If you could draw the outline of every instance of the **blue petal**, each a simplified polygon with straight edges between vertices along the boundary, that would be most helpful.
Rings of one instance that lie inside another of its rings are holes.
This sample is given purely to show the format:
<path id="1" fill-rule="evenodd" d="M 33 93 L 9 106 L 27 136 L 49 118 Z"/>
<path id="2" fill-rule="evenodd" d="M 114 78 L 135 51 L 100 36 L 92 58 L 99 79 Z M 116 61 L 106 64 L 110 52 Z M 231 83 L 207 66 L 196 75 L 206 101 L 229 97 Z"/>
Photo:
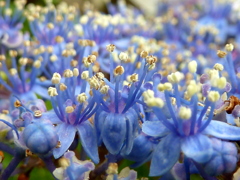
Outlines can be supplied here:
<path id="1" fill-rule="evenodd" d="M 58 117 L 54 111 L 52 111 L 54 110 L 42 113 L 42 116 L 39 118 L 49 120 L 54 124 L 58 124 L 63 122 L 58 118 Z"/>
<path id="2" fill-rule="evenodd" d="M 235 126 L 232 126 L 223 122 L 217 121 L 212 120 L 210 123 L 202 133 L 216 137 L 220 139 L 229 140 L 240 140 L 240 128 Z"/>
<path id="3" fill-rule="evenodd" d="M 130 153 L 132 149 L 134 141 L 134 138 L 137 136 L 134 134 L 137 134 L 138 124 L 138 118 L 136 113 L 134 109 L 130 109 L 125 115 L 126 119 L 125 118 L 126 122 L 126 138 L 124 150 L 126 155 Z"/>
<path id="4" fill-rule="evenodd" d="M 94 122 L 94 126 L 97 136 L 98 139 L 97 140 L 98 145 L 100 145 L 102 143 L 102 139 L 101 134 L 104 122 L 108 114 L 104 111 L 98 110 L 95 115 Z"/>
<path id="5" fill-rule="evenodd" d="M 64 123 L 58 125 L 56 130 L 59 137 L 59 140 L 61 144 L 61 147 L 59 148 L 55 148 L 53 151 L 54 158 L 56 159 L 63 155 L 68 149 L 72 143 L 74 139 L 76 131 L 76 128 L 74 126 Z"/>
<path id="6" fill-rule="evenodd" d="M 168 134 L 169 134 L 170 131 L 159 121 L 145 121 L 142 126 L 142 131 L 146 134 L 150 136 L 157 137 L 162 137 Z"/>
<path id="7" fill-rule="evenodd" d="M 111 154 L 118 154 L 120 151 L 124 141 L 126 137 L 126 122 L 124 117 L 120 114 L 113 114 L 111 113 L 110 115 L 109 113 L 104 122 L 102 132 L 102 138 L 105 145 L 108 150 Z"/>
<path id="8" fill-rule="evenodd" d="M 97 164 L 99 161 L 98 151 L 97 142 L 97 138 L 95 133 L 94 130 L 93 126 L 91 125 L 89 121 L 86 121 L 77 126 L 78 133 L 79 133 L 82 145 L 85 151 L 90 158 L 91 158 L 93 162 Z"/>
<path id="9" fill-rule="evenodd" d="M 169 134 L 169 135 L 163 138 L 156 148 L 153 154 L 153 155 L 150 168 L 150 176 L 159 176 L 164 174 L 171 169 L 178 160 L 180 155 L 180 142 L 181 144 L 180 138 L 172 134 Z"/>
<path id="10" fill-rule="evenodd" d="M 194 160 L 199 163 L 204 163 L 208 161 L 212 156 L 213 152 L 211 141 L 207 136 L 201 134 L 197 134 L 197 135 L 187 137 L 182 139 L 181 149 L 186 156 L 193 159 Z"/>
<path id="11" fill-rule="evenodd" d="M 145 135 L 141 134 L 139 136 L 134 139 L 134 143 L 131 151 L 129 155 L 121 154 L 125 157 L 124 158 L 137 162 L 135 164 L 131 165 L 131 167 L 135 167 L 139 166 L 145 162 L 147 162 L 151 156 L 153 149 L 153 144 L 149 141 Z"/>

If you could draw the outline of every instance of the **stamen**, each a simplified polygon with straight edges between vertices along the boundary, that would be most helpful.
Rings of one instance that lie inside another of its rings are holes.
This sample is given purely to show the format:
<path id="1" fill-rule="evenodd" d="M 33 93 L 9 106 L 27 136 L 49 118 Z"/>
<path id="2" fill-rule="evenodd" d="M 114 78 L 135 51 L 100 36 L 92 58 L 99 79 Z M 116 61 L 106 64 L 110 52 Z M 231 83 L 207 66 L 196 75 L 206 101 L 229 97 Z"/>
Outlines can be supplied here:
<path id="1" fill-rule="evenodd" d="M 77 100 L 79 103 L 83 103 L 86 102 L 87 98 L 87 95 L 84 93 L 82 93 L 77 96 Z"/>
<path id="2" fill-rule="evenodd" d="M 49 96 L 54 97 L 52 96 L 57 96 L 58 95 L 57 90 L 57 89 L 53 87 L 49 87 L 48 90 L 48 92 Z"/>

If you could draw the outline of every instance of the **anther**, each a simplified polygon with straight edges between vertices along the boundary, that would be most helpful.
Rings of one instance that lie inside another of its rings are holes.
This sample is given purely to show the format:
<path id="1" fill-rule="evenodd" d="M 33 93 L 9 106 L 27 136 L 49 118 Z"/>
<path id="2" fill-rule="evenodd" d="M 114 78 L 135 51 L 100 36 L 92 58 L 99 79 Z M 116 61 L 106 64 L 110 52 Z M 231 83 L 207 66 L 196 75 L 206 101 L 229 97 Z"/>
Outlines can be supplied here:
<path id="1" fill-rule="evenodd" d="M 115 76 L 122 75 L 124 73 L 124 69 L 123 66 L 117 66 L 114 70 L 114 74 Z"/>
<path id="2" fill-rule="evenodd" d="M 22 106 L 21 102 L 18 100 L 17 99 L 14 103 L 14 107 L 18 108 L 18 107 Z"/>
<path id="3" fill-rule="evenodd" d="M 25 150 L 25 155 L 26 157 L 33 156 L 33 153 L 28 149 Z"/>
<path id="4" fill-rule="evenodd" d="M 86 102 L 87 98 L 87 95 L 84 93 L 82 93 L 77 96 L 77 100 L 79 103 L 83 103 Z"/>
<path id="5" fill-rule="evenodd" d="M 56 148 L 60 148 L 61 147 L 61 143 L 62 142 L 58 141 L 56 147 Z"/>
<path id="6" fill-rule="evenodd" d="M 57 90 L 57 89 L 53 87 L 49 87 L 48 90 L 48 92 L 49 96 L 54 97 L 52 96 L 57 96 L 58 95 Z"/>
<path id="7" fill-rule="evenodd" d="M 38 118 L 42 116 L 42 112 L 40 110 L 36 110 L 35 112 L 34 110 L 34 117 L 37 117 Z"/>
<path id="8" fill-rule="evenodd" d="M 111 44 L 106 46 L 107 51 L 112 52 L 115 50 L 115 45 Z"/>
<path id="9" fill-rule="evenodd" d="M 224 58 L 225 57 L 227 53 L 223 51 L 219 50 L 218 49 L 217 54 L 219 58 Z"/>

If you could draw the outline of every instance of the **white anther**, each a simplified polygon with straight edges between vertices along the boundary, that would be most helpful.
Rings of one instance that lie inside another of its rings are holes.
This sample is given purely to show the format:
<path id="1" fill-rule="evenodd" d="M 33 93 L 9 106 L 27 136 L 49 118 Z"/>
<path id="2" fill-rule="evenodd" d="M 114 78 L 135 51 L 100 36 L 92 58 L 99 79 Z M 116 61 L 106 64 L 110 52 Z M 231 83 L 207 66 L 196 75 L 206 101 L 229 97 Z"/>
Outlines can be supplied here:
<path id="1" fill-rule="evenodd" d="M 106 46 L 107 51 L 112 52 L 114 51 L 115 47 L 115 45 L 111 44 Z"/>
<path id="2" fill-rule="evenodd" d="M 27 64 L 28 60 L 27 58 L 20 58 L 19 61 L 20 64 L 24 66 L 25 65 Z"/>
<path id="3" fill-rule="evenodd" d="M 179 83 L 184 77 L 185 76 L 181 73 L 177 71 L 178 72 L 172 73 L 171 74 L 167 76 L 168 81 L 171 83 Z"/>
<path id="4" fill-rule="evenodd" d="M 77 101 L 80 103 L 84 103 L 87 99 L 87 95 L 84 93 L 82 93 L 77 96 Z"/>
<path id="5" fill-rule="evenodd" d="M 195 83 L 197 82 L 193 80 L 192 79 L 187 87 L 187 91 L 186 91 L 189 98 L 193 97 L 192 96 L 200 91 L 200 86 Z"/>
<path id="6" fill-rule="evenodd" d="M 57 96 L 58 95 L 57 90 L 57 89 L 53 87 L 49 87 L 48 90 L 48 92 L 49 96 L 54 97 L 52 96 Z"/>
<path id="7" fill-rule="evenodd" d="M 81 79 L 84 79 L 85 80 L 89 78 L 89 71 L 83 71 L 81 75 Z"/>
<path id="8" fill-rule="evenodd" d="M 84 66 L 88 68 L 89 66 L 90 68 L 91 62 L 89 62 L 87 57 L 84 57 L 82 61 L 83 61 Z"/>
<path id="9" fill-rule="evenodd" d="M 217 63 L 214 65 L 214 69 L 220 71 L 222 71 L 224 68 L 222 64 Z"/>
<path id="10" fill-rule="evenodd" d="M 67 87 L 64 83 L 60 83 L 60 87 L 59 87 L 61 91 L 65 91 L 67 88 Z"/>
<path id="11" fill-rule="evenodd" d="M 88 17 L 87 15 L 83 15 L 82 17 L 81 15 L 80 22 L 82 24 L 86 24 L 87 23 L 89 18 Z"/>
<path id="12" fill-rule="evenodd" d="M 100 88 L 100 92 L 103 94 L 107 94 L 109 89 L 109 86 L 107 85 L 105 85 Z"/>
<path id="13" fill-rule="evenodd" d="M 179 109 L 179 110 L 178 114 L 181 119 L 186 120 L 187 120 L 191 117 L 192 113 L 191 109 L 183 106 L 182 105 Z"/>
<path id="14" fill-rule="evenodd" d="M 124 52 L 121 52 L 119 55 L 119 59 L 124 62 L 127 62 L 128 60 L 128 54 Z"/>
<path id="15" fill-rule="evenodd" d="M 158 84 L 157 88 L 158 88 L 159 91 L 163 91 L 167 90 L 168 91 L 172 90 L 172 84 L 168 82 L 167 82 L 163 84 Z"/>
<path id="16" fill-rule="evenodd" d="M 68 78 L 73 77 L 73 73 L 70 69 L 66 69 L 63 74 L 63 76 Z"/>
<path id="17" fill-rule="evenodd" d="M 13 68 L 9 69 L 10 76 L 11 75 L 13 76 L 17 74 L 17 69 Z"/>
<path id="18" fill-rule="evenodd" d="M 68 113 L 72 113 L 74 110 L 73 106 L 68 106 L 65 108 L 65 112 Z"/>
<path id="19" fill-rule="evenodd" d="M 34 67 L 36 68 L 40 68 L 41 66 L 41 61 L 40 60 L 36 60 L 33 64 Z"/>
<path id="20" fill-rule="evenodd" d="M 209 101 L 214 102 L 218 101 L 220 97 L 220 95 L 218 91 L 210 91 L 208 95 L 208 99 Z"/>
<path id="21" fill-rule="evenodd" d="M 148 56 L 148 51 L 143 51 L 140 53 L 140 57 L 145 58 Z"/>
<path id="22" fill-rule="evenodd" d="M 98 79 L 94 77 L 90 78 L 89 77 L 88 81 L 91 87 L 97 90 L 97 88 L 98 90 L 100 86 L 99 83 Z"/>
<path id="23" fill-rule="evenodd" d="M 225 49 L 227 50 L 225 51 L 232 52 L 234 48 L 234 45 L 230 43 L 231 44 L 226 44 Z"/>
<path id="24" fill-rule="evenodd" d="M 54 27 L 55 26 L 51 23 L 48 23 L 47 26 L 49 29 L 53 29 Z"/>
<path id="25" fill-rule="evenodd" d="M 59 84 L 61 80 L 61 75 L 58 73 L 54 73 L 52 77 L 51 82 L 54 84 Z"/>
<path id="26" fill-rule="evenodd" d="M 221 89 L 225 88 L 227 83 L 227 81 L 225 77 L 222 77 L 216 80 L 217 84 L 216 82 L 218 88 Z"/>
<path id="27" fill-rule="evenodd" d="M 115 76 L 122 75 L 124 72 L 124 67 L 122 66 L 117 66 L 114 70 L 114 74 Z"/>
<path id="28" fill-rule="evenodd" d="M 59 58 L 55 55 L 51 55 L 50 57 L 50 61 L 54 62 Z"/>
<path id="29" fill-rule="evenodd" d="M 144 92 L 143 91 L 142 97 L 143 95 L 144 101 L 148 106 L 153 107 L 153 106 L 160 107 L 160 108 L 163 107 L 164 103 L 163 100 L 159 98 L 155 98 L 154 96 L 154 92 L 152 90 L 148 90 Z"/>
<path id="30" fill-rule="evenodd" d="M 74 68 L 73 71 L 73 76 L 77 77 L 79 74 L 79 70 L 76 68 Z"/>
<path id="31" fill-rule="evenodd" d="M 96 60 L 96 56 L 94 55 L 90 55 L 87 57 L 87 61 L 90 63 L 94 63 Z"/>
<path id="32" fill-rule="evenodd" d="M 188 63 L 188 68 L 189 72 L 194 73 L 196 73 L 197 69 L 197 62 L 196 61 L 192 61 Z"/>
<path id="33" fill-rule="evenodd" d="M 135 73 L 129 76 L 130 83 L 131 82 L 137 82 L 138 80 L 138 74 Z"/>
<path id="34" fill-rule="evenodd" d="M 104 78 L 104 74 L 102 72 L 98 72 L 96 75 L 97 78 L 101 80 Z"/>

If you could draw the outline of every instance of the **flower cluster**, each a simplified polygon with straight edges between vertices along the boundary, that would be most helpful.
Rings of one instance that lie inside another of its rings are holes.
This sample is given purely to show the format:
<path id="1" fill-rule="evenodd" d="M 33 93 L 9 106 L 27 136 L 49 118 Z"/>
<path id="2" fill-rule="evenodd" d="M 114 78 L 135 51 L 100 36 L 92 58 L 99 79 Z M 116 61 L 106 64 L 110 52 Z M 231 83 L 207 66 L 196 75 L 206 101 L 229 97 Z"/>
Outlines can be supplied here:
<path id="1" fill-rule="evenodd" d="M 56 179 L 67 180 L 104 179 L 124 180 L 147 179 L 152 176 L 162 179 L 189 179 L 193 173 L 205 179 L 213 179 L 220 176 L 228 178 L 240 179 L 239 173 L 240 109 L 240 70 L 239 27 L 240 20 L 238 4 L 225 0 L 216 0 L 207 2 L 187 0 L 183 2 L 160 0 L 154 18 L 134 7 L 130 7 L 122 0 L 114 4 L 107 2 L 108 15 L 98 11 L 90 4 L 86 2 L 81 12 L 77 6 L 62 3 L 55 5 L 48 0 L 45 6 L 28 4 L 23 0 L 7 1 L 0 1 L 0 179 L 7 179 L 14 175 L 20 179 L 29 177 L 30 172 L 40 164 Z M 144 174 L 130 169 L 140 167 L 146 168 Z M 9 163 L 4 158 L 5 153 L 13 157 Z"/>

